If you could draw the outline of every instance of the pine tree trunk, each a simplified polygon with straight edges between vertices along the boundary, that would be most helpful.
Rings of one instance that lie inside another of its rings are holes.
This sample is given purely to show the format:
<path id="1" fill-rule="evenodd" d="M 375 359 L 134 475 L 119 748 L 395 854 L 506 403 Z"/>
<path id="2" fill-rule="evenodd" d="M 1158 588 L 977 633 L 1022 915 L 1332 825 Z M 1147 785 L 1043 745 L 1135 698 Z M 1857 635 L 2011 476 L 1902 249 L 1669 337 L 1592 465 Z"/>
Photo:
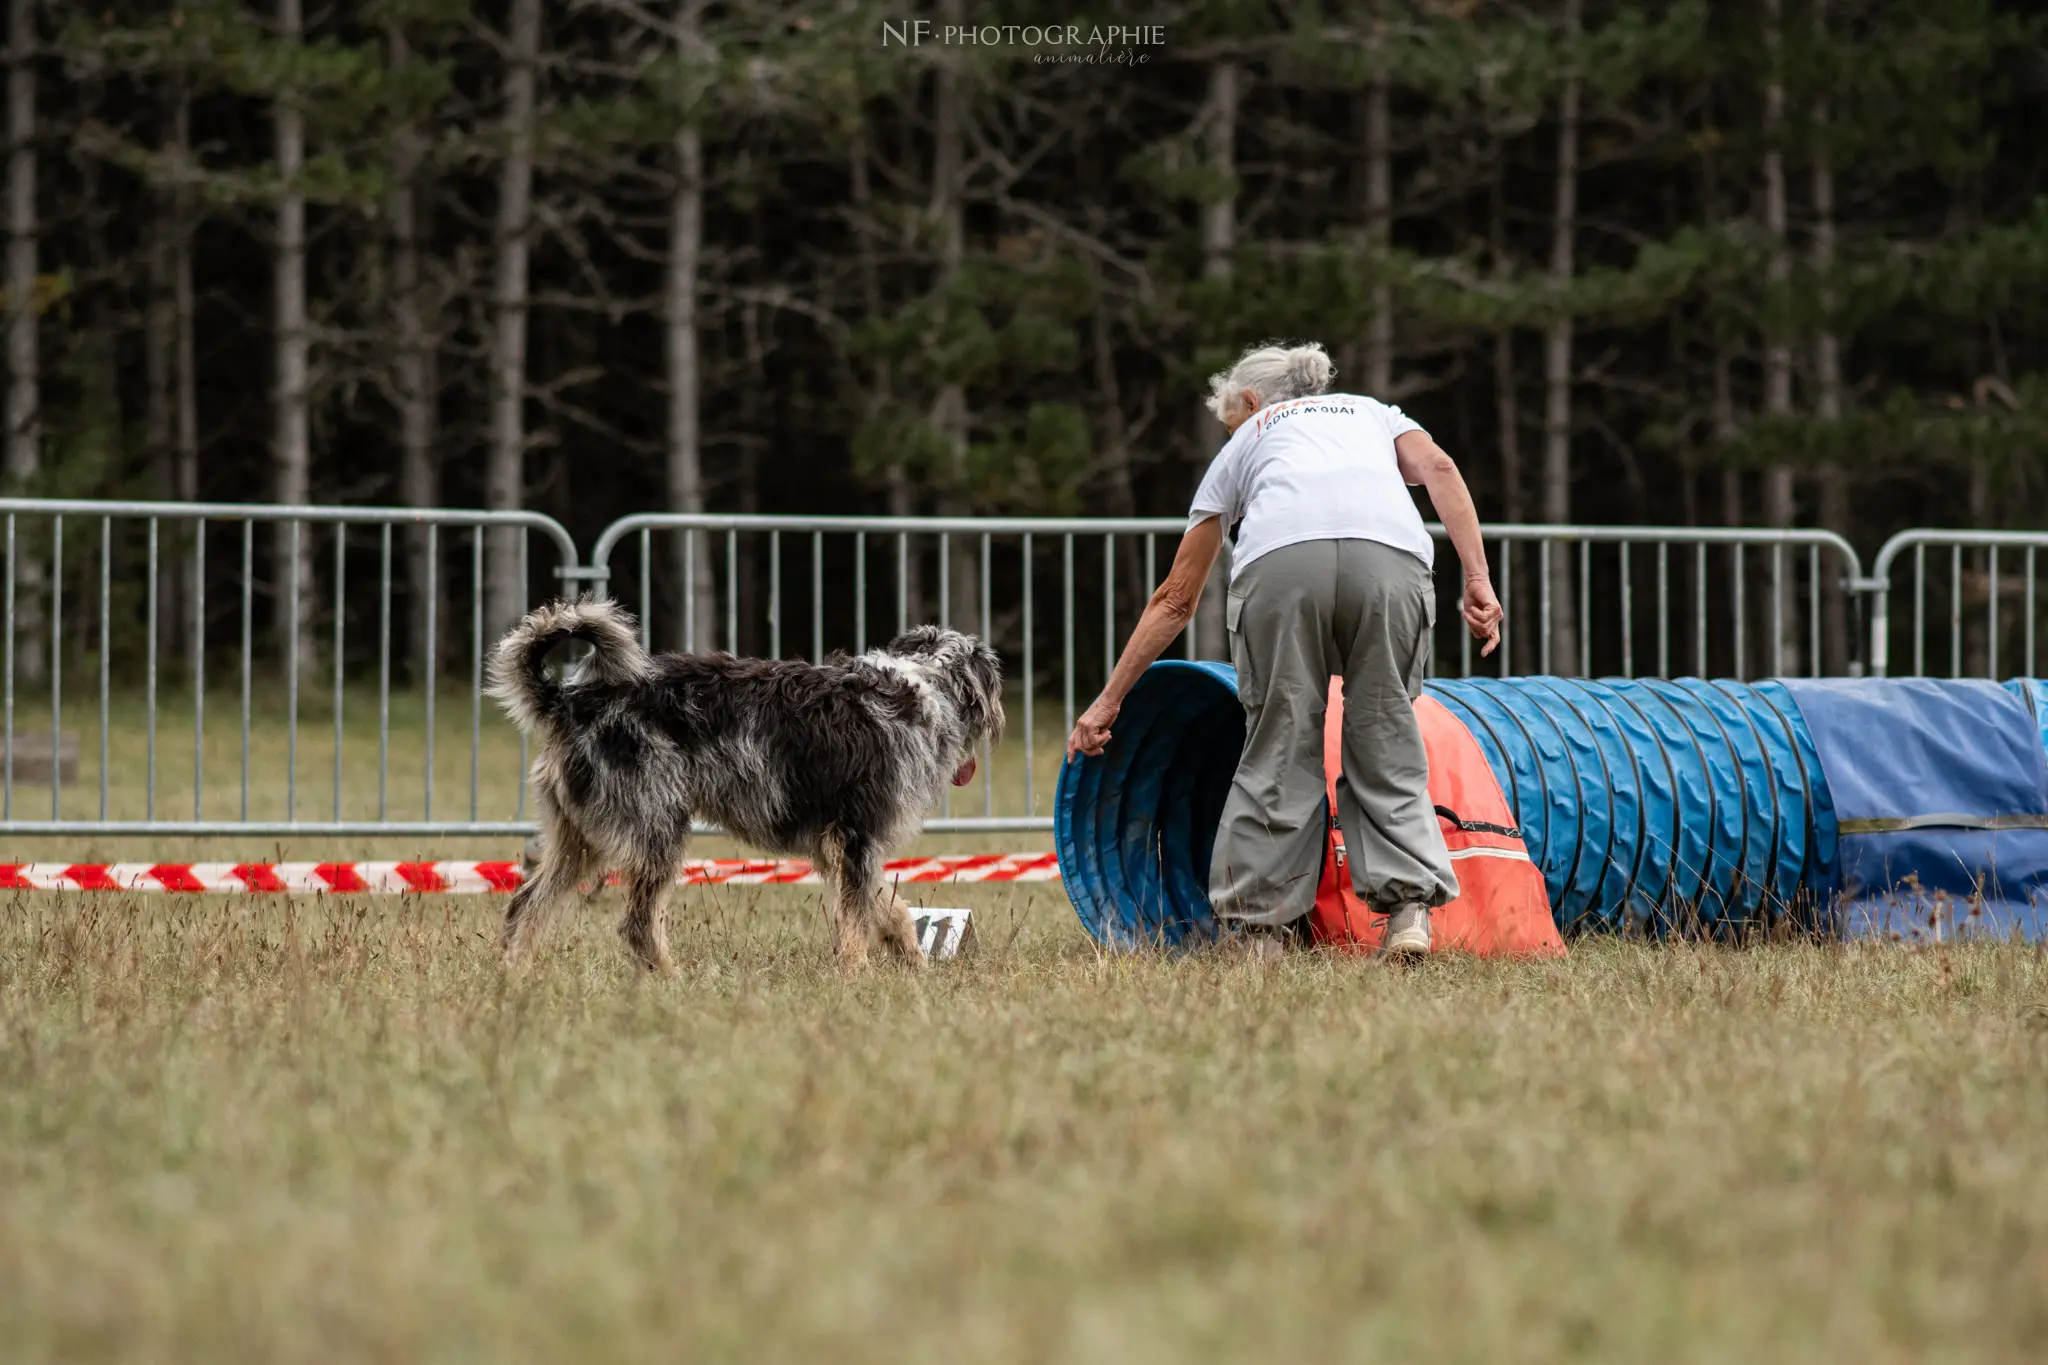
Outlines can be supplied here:
<path id="1" fill-rule="evenodd" d="M 738 540 L 736 614 L 731 624 L 731 653 L 768 653 L 768 613 L 762 609 L 761 551 L 770 549 L 770 537 L 741 535 Z M 739 308 L 742 350 L 746 363 L 739 424 L 744 431 L 758 432 L 765 426 L 764 397 L 767 387 L 764 346 L 760 335 L 758 307 L 750 303 Z M 750 438 L 740 443 L 737 476 L 737 510 L 744 516 L 760 512 L 760 444 Z M 748 633 L 759 631 L 758 644 L 749 644 Z M 915 599 L 911 601 L 913 623 L 919 619 Z"/>
<path id="2" fill-rule="evenodd" d="M 939 234 L 939 290 L 949 299 L 941 312 L 951 314 L 950 298 L 964 262 L 964 98 L 959 74 L 952 60 L 942 60 L 937 68 L 934 122 L 934 159 L 929 214 Z M 964 516 L 972 510 L 967 468 L 969 416 L 964 387 L 956 382 L 943 386 L 932 408 L 932 420 L 948 450 L 947 491 L 943 504 L 945 515 Z M 950 538 L 946 624 L 968 631 L 978 630 L 978 560 L 966 536 Z M 942 0 L 941 15 L 948 25 L 961 24 L 962 0 Z"/>
<path id="3" fill-rule="evenodd" d="M 1201 119 L 1206 168 L 1219 184 L 1202 206 L 1201 227 L 1204 278 L 1214 282 L 1231 278 L 1238 234 L 1235 157 L 1241 95 L 1240 69 L 1234 62 L 1219 61 L 1209 66 L 1206 96 Z M 1199 652 L 1212 656 L 1228 655 L 1225 635 L 1226 555 L 1220 555 L 1197 607 L 1194 626 Z M 1198 479 L 1225 439 L 1224 430 L 1206 410 L 1198 408 L 1193 421 L 1194 478 Z"/>
<path id="4" fill-rule="evenodd" d="M 1104 412 L 1102 466 L 1105 477 L 1105 510 L 1110 517 L 1128 518 L 1137 515 L 1129 433 L 1124 418 L 1109 311 L 1105 303 L 1106 290 L 1098 278 L 1095 292 L 1097 303 L 1091 314 L 1090 331 L 1096 398 Z M 1143 581 L 1139 537 L 1123 535 L 1117 542 L 1119 557 L 1115 570 L 1120 590 L 1115 600 L 1133 619 L 1155 585 Z"/>
<path id="5" fill-rule="evenodd" d="M 1525 480 L 1520 439 L 1520 413 L 1513 328 L 1504 328 L 1495 334 L 1493 355 L 1497 442 L 1502 492 L 1502 517 L 1512 525 L 1526 521 Z M 1504 187 L 1497 169 L 1490 199 L 1489 238 L 1494 271 L 1504 279 L 1509 273 L 1506 239 Z M 1526 589 L 1514 578 L 1512 562 L 1518 545 L 1510 540 L 1501 544 L 1498 581 L 1506 586 L 1503 608 L 1518 620 L 1520 602 L 1526 598 Z M 1530 631 L 1522 630 L 1512 634 L 1513 654 L 1506 662 L 1512 671 L 1529 672 Z"/>
<path id="6" fill-rule="evenodd" d="M 1519 393 L 1516 381 L 1514 331 L 1504 327 L 1494 338 L 1494 380 L 1498 448 L 1501 474 L 1503 519 L 1512 524 L 1526 520 L 1520 429 Z M 1497 167 L 1490 197 L 1489 240 L 1493 268 L 1496 276 L 1505 281 L 1511 272 L 1506 237 L 1505 188 Z"/>
<path id="7" fill-rule="evenodd" d="M 1202 122 L 1206 167 L 1220 181 L 1235 182 L 1235 148 L 1239 101 L 1238 66 L 1225 60 L 1210 65 Z M 1202 205 L 1201 226 L 1204 279 L 1217 280 L 1230 278 L 1236 241 L 1236 197 L 1234 191 L 1213 193 Z"/>
<path id="8" fill-rule="evenodd" d="M 1765 94 L 1764 209 L 1769 246 L 1764 405 L 1766 417 L 1782 420 L 1792 414 L 1792 346 L 1780 317 L 1791 275 L 1787 243 L 1787 202 L 1783 155 L 1785 93 L 1781 62 L 1782 34 L 1782 0 L 1766 0 L 1765 42 L 1769 65 Z M 1800 672 L 1800 612 L 1792 568 L 1796 557 L 1789 551 L 1782 557 L 1787 570 L 1773 585 L 1769 620 L 1779 623 L 1772 655 L 1763 662 L 1774 672 L 1792 676 Z M 1772 527 L 1791 527 L 1795 518 L 1794 477 L 1790 466 L 1777 465 L 1766 469 L 1764 481 L 1764 519 Z"/>
<path id="9" fill-rule="evenodd" d="M 170 232 L 153 235 L 147 249 L 147 298 L 144 317 L 145 439 L 148 468 L 148 497 L 162 502 L 174 498 L 177 484 L 173 374 L 175 315 L 171 237 L 176 227 Z M 165 566 L 173 564 L 178 522 L 160 522 L 155 600 L 159 646 L 177 652 L 180 586 L 175 567 L 166 573 Z M 159 196 L 158 211 L 163 221 L 175 223 L 179 214 L 172 195 Z"/>
<path id="10" fill-rule="evenodd" d="M 490 510 L 513 511 L 523 506 L 525 439 L 524 411 L 529 295 L 528 260 L 534 156 L 536 92 L 541 0 L 511 0 L 507 67 L 504 80 L 501 126 L 505 139 L 494 234 L 495 274 L 493 295 L 494 343 L 491 356 L 490 423 L 486 499 Z M 519 572 L 525 532 L 509 527 L 492 532 L 486 633 L 500 633 L 517 620 L 524 606 L 527 586 Z"/>
<path id="11" fill-rule="evenodd" d="M 276 98 L 274 116 L 276 171 L 283 187 L 277 210 L 274 300 L 275 367 L 273 459 L 275 496 L 282 505 L 305 505 L 310 501 L 309 344 L 306 304 L 305 198 L 299 184 L 304 162 L 304 123 L 295 90 L 288 88 Z M 315 591 L 311 569 L 313 527 L 276 526 L 275 589 L 280 606 L 276 626 L 281 642 L 296 622 L 298 665 L 303 672 L 312 666 L 314 638 L 311 609 Z M 278 0 L 278 37 L 289 48 L 296 48 L 304 38 L 301 0 Z"/>
<path id="12" fill-rule="evenodd" d="M 1732 442 L 1739 432 L 1733 388 L 1732 358 L 1724 347 L 1716 352 L 1714 367 L 1714 415 L 1713 430 L 1716 441 L 1724 446 Z M 1731 465 L 1724 465 L 1721 471 L 1722 498 L 1724 525 L 1735 528 L 1744 525 L 1741 491 L 1741 470 Z"/>
<path id="13" fill-rule="evenodd" d="M 1390 393 L 1393 356 L 1393 325 L 1391 291 L 1387 281 L 1392 209 L 1391 188 L 1390 82 L 1386 56 L 1387 0 L 1375 0 L 1368 30 L 1370 78 L 1366 96 L 1365 154 L 1366 158 L 1367 238 L 1373 261 L 1369 330 L 1366 354 L 1365 386 L 1368 393 L 1386 402 Z"/>
<path id="14" fill-rule="evenodd" d="M 6 471 L 9 491 L 17 495 L 29 489 L 40 472 L 41 432 L 37 296 L 38 250 L 35 53 L 36 49 L 34 0 L 9 0 L 9 133 L 7 283 L 7 436 Z M 17 542 L 16 661 L 21 680 L 34 685 L 47 677 L 47 629 L 44 607 L 46 567 L 30 543 Z"/>
<path id="15" fill-rule="evenodd" d="M 851 197 L 859 224 L 860 270 L 867 318 L 880 320 L 884 307 L 869 168 L 869 125 L 863 120 L 852 141 L 849 164 Z M 900 517 L 913 515 L 915 507 L 909 475 L 900 461 L 891 461 L 883 472 L 889 515 Z M 877 362 L 871 401 L 875 411 L 889 414 L 893 405 L 893 370 L 886 359 Z M 910 555 L 902 565 L 907 580 L 901 589 L 915 616 L 921 614 L 922 579 L 917 558 Z M 884 638 L 893 633 L 893 618 L 869 612 L 869 629 Z"/>
<path id="16" fill-rule="evenodd" d="M 196 220 L 195 197 L 182 185 L 173 193 L 169 239 L 169 276 L 174 398 L 174 446 L 170 497 L 194 503 L 199 498 L 196 382 L 195 300 L 192 257 Z M 177 540 L 180 554 L 178 614 L 172 630 L 188 659 L 197 654 L 203 640 L 204 623 L 197 618 L 200 596 L 199 563 L 196 546 L 200 527 L 195 523 Z M 189 163 L 191 94 L 188 82 L 180 75 L 176 80 L 171 136 L 176 160 L 181 170 Z"/>
<path id="17" fill-rule="evenodd" d="M 196 229 L 196 211 L 191 193 L 181 187 L 176 196 L 176 210 L 170 234 L 172 327 L 175 362 L 175 456 L 173 468 L 173 497 L 192 503 L 199 499 L 199 456 L 196 393 L 195 289 L 193 275 L 193 240 Z M 189 658 L 202 648 L 205 624 L 197 616 L 201 595 L 197 541 L 197 524 L 183 544 L 182 587 L 178 627 Z M 180 166 L 185 165 L 190 153 L 190 90 L 180 79 L 173 121 L 173 137 Z"/>
<path id="18" fill-rule="evenodd" d="M 1833 328 L 1834 291 L 1832 285 L 1836 243 L 1835 190 L 1831 151 L 1827 141 L 1831 112 L 1824 99 L 1815 111 L 1817 134 L 1812 172 L 1812 193 L 1814 214 L 1813 267 L 1819 285 L 1822 322 L 1814 342 L 1815 414 L 1822 422 L 1833 423 L 1841 419 L 1841 365 L 1839 340 Z M 1846 596 L 1840 581 L 1841 565 L 1830 565 L 1824 556 L 1822 592 L 1824 672 L 1847 672 L 1853 661 Z M 1848 474 L 1839 463 L 1829 462 L 1819 471 L 1820 526 L 1848 538 L 1852 529 Z M 1814 0 L 1814 22 L 1817 35 L 1825 42 L 1827 0 Z"/>
<path id="19" fill-rule="evenodd" d="M 1976 608 L 1965 570 L 1966 580 L 1964 590 L 1965 612 L 1957 627 L 1961 634 L 1962 677 L 1985 677 L 1989 675 L 1989 629 L 1988 612 Z M 1993 506 L 1993 492 L 1990 461 L 1982 455 L 1973 455 L 1966 461 L 1966 489 L 1967 525 L 1976 528 L 1992 529 L 1998 526 L 1999 519 Z M 1986 564 L 1983 556 L 1973 554 L 1969 559 L 1978 565 Z"/>
<path id="20" fill-rule="evenodd" d="M 144 312 L 145 438 L 151 498 L 169 500 L 174 486 L 174 402 L 172 385 L 173 313 L 169 240 L 161 235 L 150 242 L 147 251 L 147 299 Z"/>
<path id="21" fill-rule="evenodd" d="M 429 509 L 441 503 L 441 473 L 437 450 L 439 378 L 437 328 L 431 324 L 421 262 L 424 140 L 416 127 L 400 128 L 393 139 L 392 189 L 389 199 L 392 303 L 397 342 L 394 369 L 400 440 L 399 492 L 402 505 Z M 430 572 L 429 536 L 424 526 L 407 529 L 404 549 L 406 583 L 410 608 L 409 663 L 414 678 L 437 675 L 439 640 L 429 637 L 428 620 L 445 621 L 445 613 L 429 610 L 428 593 L 446 599 L 439 575 Z M 404 68 L 411 59 L 404 34 L 394 26 L 389 36 L 393 68 Z"/>
<path id="22" fill-rule="evenodd" d="M 1574 278 L 1581 87 L 1577 53 L 1572 54 L 1560 103 L 1550 282 L 1557 312 L 1545 331 L 1545 435 L 1542 517 L 1547 523 L 1565 524 L 1571 521 L 1572 470 L 1571 465 L 1573 321 L 1568 312 L 1567 294 Z M 1557 544 L 1550 549 L 1550 670 L 1567 676 L 1580 670 L 1576 593 L 1573 588 L 1571 547 Z M 1564 39 L 1575 47 L 1581 31 L 1582 0 L 1566 0 Z"/>
<path id="23" fill-rule="evenodd" d="M 1526 520 L 1520 434 L 1520 417 L 1512 330 L 1498 331 L 1494 341 L 1494 378 L 1498 450 L 1502 488 L 1502 516 L 1507 523 L 1518 524 Z M 1526 596 L 1526 586 L 1513 575 L 1518 543 L 1509 539 L 1500 544 L 1497 582 L 1506 585 L 1502 602 L 1505 611 L 1516 614 Z M 1507 660 L 1510 669 L 1527 672 L 1528 631 L 1519 631 L 1513 636 L 1517 657 Z"/>
<path id="24" fill-rule="evenodd" d="M 1499 458 L 1501 471 L 1503 518 L 1510 523 L 1520 523 L 1526 519 L 1520 435 L 1520 413 L 1515 368 L 1514 337 L 1512 331 L 1505 329 L 1495 334 L 1493 359 Z"/>
<path id="25" fill-rule="evenodd" d="M 671 511 L 701 514 L 705 509 L 700 432 L 700 387 L 697 324 L 698 277 L 703 227 L 703 166 L 701 132 L 694 126 L 683 126 L 675 135 L 676 180 L 671 203 L 670 243 L 666 275 L 665 307 L 668 409 L 667 492 Z M 676 601 L 680 604 L 675 637 L 680 649 L 702 653 L 714 648 L 716 615 L 709 532 L 698 532 L 674 536 Z"/>
<path id="26" fill-rule="evenodd" d="M 1717 349 L 1714 365 L 1714 434 L 1724 459 L 1739 430 L 1733 387 L 1732 358 L 1725 346 Z M 1720 492 L 1722 524 L 1727 527 L 1740 527 L 1748 524 L 1746 520 L 1742 471 L 1734 465 L 1724 464 L 1720 471 Z M 1701 673 L 1709 670 L 1709 664 L 1703 659 L 1697 665 Z M 1747 659 L 1747 639 L 1737 646 Z M 1746 592 L 1746 584 L 1736 582 L 1735 592 Z M 1746 625 L 1749 618 L 1745 610 L 1744 619 Z"/>
<path id="27" fill-rule="evenodd" d="M 121 445 L 127 434 L 120 369 L 119 340 L 125 320 L 117 316 L 108 289 L 84 289 L 76 304 L 73 372 L 76 376 L 87 427 L 98 432 L 110 447 Z M 83 207 L 75 230 L 82 243 L 86 277 L 93 279 L 117 279 L 107 232 L 110 211 L 101 189 L 101 160 L 95 157 L 80 158 L 77 172 Z M 91 117 L 97 108 L 98 83 L 92 81 L 83 116 Z"/>

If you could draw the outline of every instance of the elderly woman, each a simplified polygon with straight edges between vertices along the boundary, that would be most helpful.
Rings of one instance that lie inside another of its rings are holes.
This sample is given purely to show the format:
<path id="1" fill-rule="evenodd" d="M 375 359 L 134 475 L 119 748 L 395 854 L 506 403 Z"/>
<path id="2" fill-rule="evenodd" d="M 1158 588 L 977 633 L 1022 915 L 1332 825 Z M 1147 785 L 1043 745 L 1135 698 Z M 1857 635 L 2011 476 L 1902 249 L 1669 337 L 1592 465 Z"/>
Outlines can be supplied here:
<path id="1" fill-rule="evenodd" d="M 1188 527 L 1165 582 L 1153 594 L 1105 689 L 1077 721 L 1067 751 L 1098 755 L 1108 742 L 1124 696 L 1191 619 L 1226 532 L 1233 542 L 1225 625 L 1247 720 L 1246 743 L 1222 817 L 1210 871 L 1210 898 L 1224 931 L 1264 957 L 1305 935 L 1323 855 L 1324 725 L 1330 677 L 1343 680 L 1342 770 L 1337 801 L 1354 885 L 1362 901 L 1388 919 L 1382 952 L 1405 957 L 1430 951 L 1430 911 L 1458 893 L 1456 880 L 1428 793 L 1426 755 L 1411 704 L 1420 694 L 1434 627 L 1433 542 L 1407 488 L 1424 487 L 1464 567 L 1462 616 L 1485 655 L 1497 646 L 1502 612 L 1493 590 L 1474 506 L 1454 461 L 1400 409 L 1360 395 L 1327 393 L 1334 369 L 1321 345 L 1255 347 L 1211 381 L 1210 408 L 1231 434 L 1195 493 Z"/>

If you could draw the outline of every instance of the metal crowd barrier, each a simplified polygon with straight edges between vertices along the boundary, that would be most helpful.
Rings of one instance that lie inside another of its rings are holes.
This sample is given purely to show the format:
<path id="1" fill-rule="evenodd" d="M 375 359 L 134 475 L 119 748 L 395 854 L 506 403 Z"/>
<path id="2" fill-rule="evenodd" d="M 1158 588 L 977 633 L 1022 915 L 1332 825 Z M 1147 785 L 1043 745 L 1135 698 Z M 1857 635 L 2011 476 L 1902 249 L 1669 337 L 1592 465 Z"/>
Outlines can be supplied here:
<path id="1" fill-rule="evenodd" d="M 484 738 L 503 723 L 480 695 L 484 655 L 500 629 L 579 565 L 574 539 L 550 517 L 524 512 L 0 498 L 6 581 L 0 607 L 0 833 L 111 835 L 494 835 L 527 831 L 524 751 L 515 738 L 500 744 L 508 772 L 490 785 L 498 810 L 485 808 Z M 96 772 L 67 790 L 66 768 L 86 774 L 84 744 L 66 745 L 80 666 L 96 696 L 82 709 L 95 720 Z M 301 725 L 302 700 L 325 701 L 332 740 Z M 344 723 L 350 708 L 375 711 L 374 749 Z M 240 742 L 221 754 L 219 709 L 224 700 Z M 452 735 L 440 694 L 457 684 L 455 722 L 468 733 Z M 448 763 L 447 741 L 467 738 L 467 762 Z M 449 814 L 446 784 L 463 782 L 468 790 Z M 189 808 L 164 787 L 189 779 Z M 49 770 L 30 784 L 16 780 L 31 763 Z"/>
<path id="2" fill-rule="evenodd" d="M 2048 532 L 1917 529 L 1896 534 L 1881 547 L 1865 587 L 1871 603 L 1870 652 L 1873 676 L 1887 676 L 1909 664 L 1912 676 L 1928 675 L 1929 665 L 1951 677 L 2036 676 L 2037 559 L 2048 546 Z M 1910 617 L 1910 650 L 1894 647 L 1892 633 L 1901 616 Z M 1894 584 L 1894 574 L 1907 571 L 1906 584 Z"/>
<path id="3" fill-rule="evenodd" d="M 1748 680 L 1759 676 L 1822 675 L 1826 664 L 1824 621 L 1831 593 L 1848 599 L 1863 576 L 1855 548 L 1837 534 L 1818 530 L 1518 524 L 1483 527 L 1497 592 L 1506 608 L 1501 645 L 1492 660 L 1480 659 L 1455 615 L 1460 582 L 1454 557 L 1439 549 L 1439 657 L 1444 657 L 1446 623 L 1459 662 L 1454 676 L 1567 673 L 1580 676 L 1663 677 L 1687 674 Z M 1857 659 L 1840 660 L 1844 671 L 1853 671 Z M 1443 528 L 1431 526 L 1442 546 Z"/>
<path id="4" fill-rule="evenodd" d="M 531 603 L 572 591 L 610 592 L 637 613 L 649 647 L 812 657 L 871 648 L 912 623 L 935 621 L 986 634 L 1002 652 L 1011 676 L 1011 737 L 927 825 L 936 832 L 1045 830 L 1065 734 L 1099 687 L 1178 546 L 1180 518 L 1109 519 L 642 515 L 606 527 L 585 563 L 565 528 L 535 512 L 0 499 L 6 587 L 0 601 L 0 834 L 517 836 L 531 831 L 524 744 L 480 693 L 484 658 L 500 630 Z M 1864 662 L 1826 637 L 1848 619 L 1847 640 L 1867 641 L 1871 671 L 1946 665 L 1951 674 L 2035 671 L 2036 558 L 2048 534 L 1912 530 L 1887 542 L 1867 579 L 1853 547 L 1829 532 L 1795 530 L 1515 525 L 1484 528 L 1496 587 L 1508 609 L 1501 650 L 1480 659 L 1457 618 L 1460 573 L 1439 528 L 1438 673 L 1750 677 L 1854 671 Z M 1203 608 L 1170 651 L 1189 658 L 1226 658 L 1219 566 Z M 1910 659 L 1892 627 L 1912 620 Z"/>

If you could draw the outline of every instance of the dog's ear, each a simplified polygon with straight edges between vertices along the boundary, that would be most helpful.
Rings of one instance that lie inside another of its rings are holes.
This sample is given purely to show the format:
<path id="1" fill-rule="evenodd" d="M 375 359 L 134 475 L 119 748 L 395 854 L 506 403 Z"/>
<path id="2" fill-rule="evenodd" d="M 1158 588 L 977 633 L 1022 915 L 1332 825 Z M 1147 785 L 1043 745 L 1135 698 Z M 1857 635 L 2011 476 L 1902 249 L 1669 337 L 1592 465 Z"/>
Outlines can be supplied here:
<path id="1" fill-rule="evenodd" d="M 992 744 L 1000 741 L 1006 719 L 1002 703 L 1002 666 L 1000 656 L 987 642 L 977 637 L 967 637 L 969 645 L 963 668 L 968 694 L 969 719 L 975 728 L 985 733 Z"/>
<path id="2" fill-rule="evenodd" d="M 991 703 L 992 727 L 992 741 L 999 741 L 1006 726 L 1007 719 L 1003 705 L 1003 668 L 1000 656 L 994 648 L 984 645 L 988 674 Z"/>

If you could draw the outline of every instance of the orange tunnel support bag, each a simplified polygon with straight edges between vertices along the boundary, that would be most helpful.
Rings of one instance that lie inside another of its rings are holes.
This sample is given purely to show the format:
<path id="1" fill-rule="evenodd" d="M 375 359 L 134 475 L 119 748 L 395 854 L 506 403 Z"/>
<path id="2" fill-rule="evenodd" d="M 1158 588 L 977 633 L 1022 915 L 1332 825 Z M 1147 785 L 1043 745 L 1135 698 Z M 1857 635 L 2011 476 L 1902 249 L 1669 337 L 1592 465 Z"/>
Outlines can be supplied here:
<path id="1" fill-rule="evenodd" d="M 1504 794 L 1482 752 L 1465 726 L 1441 704 L 1426 696 L 1414 703 L 1429 763 L 1428 789 L 1456 871 L 1461 893 L 1432 914 L 1433 948 L 1493 956 L 1563 956 L 1565 947 L 1555 925 L 1542 874 L 1531 860 Z M 1311 923 L 1318 944 L 1360 951 L 1376 950 L 1384 933 L 1384 918 L 1369 913 L 1354 891 L 1337 817 L 1336 781 L 1341 768 L 1342 684 L 1333 678 L 1328 701 L 1324 756 L 1330 815 L 1324 862 Z"/>

